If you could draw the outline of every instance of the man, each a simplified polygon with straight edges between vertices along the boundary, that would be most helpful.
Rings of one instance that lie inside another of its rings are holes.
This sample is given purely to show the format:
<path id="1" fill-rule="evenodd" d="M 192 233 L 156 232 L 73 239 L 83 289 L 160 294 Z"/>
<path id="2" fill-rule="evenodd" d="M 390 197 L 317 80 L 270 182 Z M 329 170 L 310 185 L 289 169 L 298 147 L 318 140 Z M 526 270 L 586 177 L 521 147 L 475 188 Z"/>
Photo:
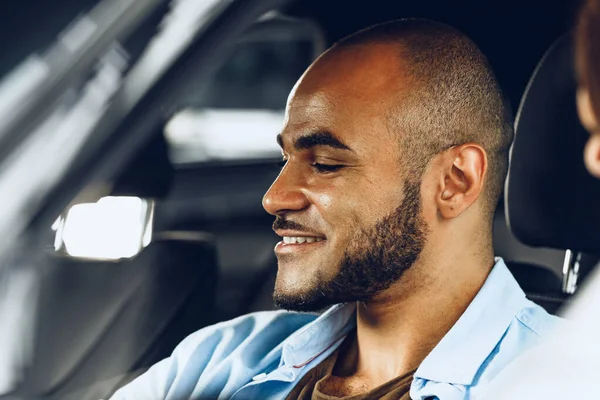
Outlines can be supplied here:
<path id="1" fill-rule="evenodd" d="M 264 208 L 275 217 L 274 230 L 282 239 L 275 248 L 279 266 L 273 299 L 280 308 L 296 311 L 316 311 L 333 306 L 320 316 L 291 312 L 257 313 L 203 329 L 184 340 L 172 355 L 116 394 L 114 399 L 185 399 L 190 398 L 277 399 L 367 398 L 466 399 L 475 394 L 509 362 L 551 328 L 556 319 L 528 300 L 501 260 L 494 260 L 492 244 L 492 218 L 506 173 L 512 133 L 510 114 L 486 59 L 468 38 L 448 26 L 422 20 L 400 20 L 372 27 L 348 37 L 329 49 L 306 71 L 290 94 L 282 133 L 278 137 L 286 165 L 263 199 Z"/>

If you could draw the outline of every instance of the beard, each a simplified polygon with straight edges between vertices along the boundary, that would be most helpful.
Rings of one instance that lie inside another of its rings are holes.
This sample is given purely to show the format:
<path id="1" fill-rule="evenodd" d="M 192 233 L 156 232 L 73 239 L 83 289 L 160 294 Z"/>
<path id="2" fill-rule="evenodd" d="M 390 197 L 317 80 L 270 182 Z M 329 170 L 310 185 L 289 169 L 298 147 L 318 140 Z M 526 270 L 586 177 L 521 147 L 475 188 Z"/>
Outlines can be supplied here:
<path id="1" fill-rule="evenodd" d="M 308 290 L 301 293 L 290 294 L 283 291 L 275 290 L 273 297 L 275 305 L 286 310 L 306 312 L 316 312 L 335 304 L 369 300 L 400 280 L 404 272 L 413 266 L 422 251 L 426 241 L 427 225 L 422 217 L 420 202 L 420 182 L 407 182 L 404 188 L 402 202 L 392 213 L 382 218 L 372 226 L 358 231 L 353 235 L 343 256 L 337 274 L 327 281 L 319 281 Z M 282 221 L 279 225 L 286 224 Z"/>

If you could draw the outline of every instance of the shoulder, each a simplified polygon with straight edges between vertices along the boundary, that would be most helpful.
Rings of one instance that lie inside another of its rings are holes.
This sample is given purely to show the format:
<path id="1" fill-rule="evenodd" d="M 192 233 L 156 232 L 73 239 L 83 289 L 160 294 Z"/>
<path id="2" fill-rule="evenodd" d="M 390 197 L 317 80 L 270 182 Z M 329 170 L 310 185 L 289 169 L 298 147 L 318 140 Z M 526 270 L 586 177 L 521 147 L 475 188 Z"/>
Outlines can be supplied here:
<path id="1" fill-rule="evenodd" d="M 504 335 L 490 356 L 487 361 L 486 375 L 487 381 L 494 379 L 497 374 L 504 368 L 523 353 L 543 342 L 544 339 L 561 326 L 566 323 L 563 319 L 550 314 L 540 306 L 526 299 L 523 307 L 518 311 L 506 331 Z"/>
<path id="2" fill-rule="evenodd" d="M 196 350 L 201 348 L 202 353 L 217 356 L 211 353 L 209 349 L 225 345 L 231 350 L 254 343 L 260 342 L 263 347 L 275 347 L 280 344 L 288 337 L 297 330 L 316 319 L 316 315 L 283 311 L 266 311 L 249 314 L 204 328 L 190 335 L 179 344 L 172 355 L 177 357 L 186 358 L 193 354 Z"/>
<path id="3" fill-rule="evenodd" d="M 165 398 L 187 398 L 198 385 L 206 386 L 217 378 L 228 380 L 236 379 L 242 381 L 249 379 L 260 371 L 261 366 L 273 362 L 277 356 L 277 350 L 287 338 L 299 329 L 316 319 L 316 315 L 281 311 L 269 311 L 249 314 L 204 328 L 186 337 L 175 349 L 170 357 L 154 365 L 145 373 L 117 392 L 112 399 Z M 248 375 L 225 373 L 241 360 L 249 368 L 244 369 Z"/>
<path id="4" fill-rule="evenodd" d="M 545 309 L 530 300 L 526 300 L 524 305 L 515 316 L 515 326 L 511 326 L 516 330 L 523 329 L 530 332 L 535 337 L 541 337 L 550 333 L 565 323 L 564 319 L 548 313 Z"/>

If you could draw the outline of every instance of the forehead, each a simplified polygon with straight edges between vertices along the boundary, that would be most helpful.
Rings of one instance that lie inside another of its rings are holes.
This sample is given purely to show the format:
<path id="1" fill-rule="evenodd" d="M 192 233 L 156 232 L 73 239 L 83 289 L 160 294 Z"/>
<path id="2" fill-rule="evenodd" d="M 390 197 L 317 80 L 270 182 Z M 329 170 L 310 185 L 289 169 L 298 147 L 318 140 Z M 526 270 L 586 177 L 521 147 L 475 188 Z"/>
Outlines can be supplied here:
<path id="1" fill-rule="evenodd" d="M 389 111 L 406 82 L 403 78 L 398 55 L 390 50 L 388 45 L 373 48 L 354 48 L 338 51 L 333 54 L 326 54 L 313 64 L 300 80 L 290 95 L 286 109 L 286 115 L 282 137 L 293 141 L 295 137 L 317 131 L 333 132 L 343 141 L 389 141 L 388 121 Z"/>

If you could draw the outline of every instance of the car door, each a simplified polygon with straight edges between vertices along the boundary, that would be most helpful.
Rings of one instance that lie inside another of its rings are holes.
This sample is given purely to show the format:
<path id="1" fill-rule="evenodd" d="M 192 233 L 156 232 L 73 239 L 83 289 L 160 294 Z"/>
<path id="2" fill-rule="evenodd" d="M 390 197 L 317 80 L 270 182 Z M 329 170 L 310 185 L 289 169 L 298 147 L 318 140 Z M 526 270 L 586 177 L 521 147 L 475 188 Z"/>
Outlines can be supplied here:
<path id="1" fill-rule="evenodd" d="M 0 213 L 0 229 L 2 233 L 0 283 L 3 289 L 0 301 L 2 364 L 0 368 L 0 392 L 11 398 L 43 398 L 56 394 L 53 387 L 39 388 L 28 385 L 28 378 L 35 369 L 35 353 L 39 347 L 38 322 L 49 315 L 39 316 L 39 290 L 48 267 L 46 260 L 48 235 L 55 235 L 47 229 L 69 205 L 95 201 L 111 192 L 111 187 L 123 169 L 151 138 L 161 132 L 161 127 L 190 78 L 209 74 L 227 53 L 227 45 L 267 11 L 286 3 L 282 1 L 229 2 L 225 1 L 175 1 L 167 9 L 165 1 L 116 1 L 104 0 L 68 27 L 49 50 L 39 55 L 34 54 L 5 78 L 0 89 L 0 110 L 4 117 L 0 129 L 0 191 L 7 199 Z M 143 45 L 141 53 L 128 49 L 129 40 Z M 64 331 L 65 338 L 75 333 Z M 60 366 L 60 356 L 54 362 Z"/>

